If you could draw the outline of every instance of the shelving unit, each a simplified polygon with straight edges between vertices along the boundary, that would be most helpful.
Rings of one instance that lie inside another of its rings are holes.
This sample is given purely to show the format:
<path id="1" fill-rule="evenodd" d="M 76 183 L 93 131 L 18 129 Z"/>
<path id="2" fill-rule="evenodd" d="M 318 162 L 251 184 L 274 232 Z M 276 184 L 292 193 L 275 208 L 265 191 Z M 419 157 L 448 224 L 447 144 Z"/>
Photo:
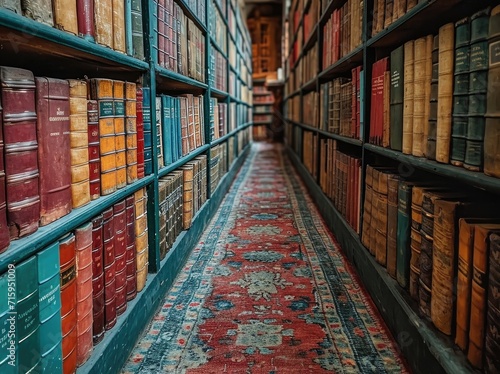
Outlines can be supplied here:
<path id="1" fill-rule="evenodd" d="M 301 81 L 301 61 L 317 43 L 320 57 L 324 54 L 323 41 L 325 37 L 324 28 L 334 12 L 345 4 L 347 0 L 322 0 L 320 17 L 310 36 L 297 34 L 303 32 L 303 18 L 311 4 L 310 0 L 293 1 L 288 13 L 290 47 L 285 60 L 285 102 L 286 124 L 285 135 L 287 152 L 293 164 L 300 174 L 325 220 L 336 236 L 344 253 L 357 270 L 362 281 L 415 373 L 479 373 L 467 360 L 466 355 L 457 347 L 452 339 L 438 331 L 432 323 L 421 317 L 416 304 L 407 291 L 400 286 L 374 258 L 360 240 L 360 235 L 350 225 L 321 187 L 318 162 L 314 171 L 308 170 L 303 154 L 305 133 L 313 134 L 316 147 L 315 158 L 320 160 L 320 143 L 334 138 L 338 150 L 361 160 L 361 208 L 359 218 L 362 226 L 366 170 L 368 164 L 389 166 L 422 176 L 430 181 L 441 180 L 451 185 L 473 190 L 479 194 L 487 194 L 496 203 L 500 202 L 500 180 L 485 174 L 407 154 L 369 143 L 372 64 L 406 42 L 430 34 L 437 34 L 439 27 L 449 22 L 454 22 L 489 6 L 496 6 L 498 2 L 488 3 L 465 0 L 424 0 L 374 36 L 370 36 L 374 11 L 372 2 L 363 2 L 361 45 L 357 46 L 329 66 L 323 67 L 319 57 L 313 79 L 305 82 Z M 306 95 L 312 92 L 321 93 L 322 85 L 340 77 L 351 77 L 351 69 L 361 65 L 361 76 L 365 83 L 360 95 L 363 107 L 360 120 L 361 124 L 359 137 L 347 137 L 324 129 L 317 118 L 314 126 L 306 120 L 302 106 Z M 297 59 L 293 55 L 294 42 L 302 40 Z"/>
<path id="2" fill-rule="evenodd" d="M 157 32 L 156 3 L 152 1 L 142 0 L 142 12 L 146 61 L 140 60 L 22 16 L 5 9 L 0 9 L 0 42 L 2 49 L 0 56 L 0 65 L 24 68 L 32 71 L 37 76 L 46 76 L 63 79 L 74 78 L 109 78 L 136 82 L 151 89 L 151 122 L 153 126 L 151 144 L 157 144 L 157 135 L 155 131 L 156 115 L 156 95 L 162 93 L 174 95 L 188 94 L 203 95 L 205 137 L 203 145 L 170 165 L 160 168 L 158 162 L 158 148 L 153 146 L 152 173 L 110 195 L 101 197 L 46 226 L 40 228 L 33 234 L 12 242 L 8 249 L 0 255 L 0 273 L 4 273 L 10 264 L 17 264 L 35 254 L 120 201 L 146 186 L 148 198 L 149 261 L 147 283 L 144 289 L 131 301 L 127 303 L 127 310 L 118 317 L 116 326 L 106 332 L 104 340 L 94 346 L 94 350 L 88 361 L 78 369 L 76 373 L 98 373 L 119 371 L 141 334 L 160 305 L 164 295 L 181 269 L 187 257 L 218 208 L 239 169 L 250 150 L 252 118 L 251 113 L 252 104 L 251 83 L 252 70 L 248 63 L 251 59 L 250 37 L 236 0 L 204 0 L 206 19 L 200 19 L 190 7 L 188 0 L 174 0 L 201 31 L 205 42 L 205 60 L 201 61 L 206 81 L 202 82 L 159 66 L 154 36 Z M 182 232 L 164 259 L 160 261 L 159 232 L 159 179 L 189 162 L 200 155 L 207 155 L 207 201 L 197 213 L 189 230 Z M 211 97 L 235 109 L 233 118 L 226 117 L 226 126 L 223 136 L 210 139 L 210 103 Z M 227 144 L 227 172 L 221 180 L 215 191 L 211 191 L 210 174 L 210 150 L 220 144 Z M 213 51 L 221 52 L 226 69 L 226 92 L 211 85 L 210 59 Z M 209 26 L 209 16 L 217 11 L 226 28 L 227 37 L 225 45 L 219 45 Z M 230 87 L 230 73 L 234 78 L 234 87 Z M 233 49 L 232 58 L 224 52 Z"/>

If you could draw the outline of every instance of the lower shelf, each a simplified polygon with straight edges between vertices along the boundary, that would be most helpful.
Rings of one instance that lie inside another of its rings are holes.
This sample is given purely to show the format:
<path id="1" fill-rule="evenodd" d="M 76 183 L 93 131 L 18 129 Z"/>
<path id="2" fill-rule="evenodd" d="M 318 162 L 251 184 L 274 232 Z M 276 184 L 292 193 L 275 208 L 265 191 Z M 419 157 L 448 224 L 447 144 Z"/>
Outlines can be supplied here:
<path id="1" fill-rule="evenodd" d="M 233 163 L 231 168 L 222 179 L 214 194 L 204 205 L 196 216 L 190 229 L 182 232 L 176 240 L 173 247 L 162 261 L 159 273 L 149 274 L 146 285 L 142 291 L 138 293 L 135 299 L 128 303 L 126 312 L 118 318 L 117 322 L 113 329 L 106 333 L 104 340 L 95 346 L 90 359 L 82 366 L 78 368 L 77 373 L 118 373 L 128 358 L 137 341 L 160 306 L 163 298 L 187 259 L 191 249 L 197 244 L 200 237 L 217 210 L 245 159 L 251 147 L 247 146 L 238 159 Z"/>
<path id="2" fill-rule="evenodd" d="M 289 157 L 305 184 L 325 221 L 336 237 L 344 254 L 354 267 L 365 288 L 369 293 L 388 327 L 391 331 L 413 372 L 426 374 L 441 373 L 457 374 L 462 373 L 476 373 L 460 350 L 456 348 L 450 338 L 436 331 L 429 322 L 422 319 L 414 309 L 414 303 L 409 296 L 374 258 L 362 244 L 358 235 L 348 224 L 314 180 L 292 149 L 287 146 L 287 152 Z"/>

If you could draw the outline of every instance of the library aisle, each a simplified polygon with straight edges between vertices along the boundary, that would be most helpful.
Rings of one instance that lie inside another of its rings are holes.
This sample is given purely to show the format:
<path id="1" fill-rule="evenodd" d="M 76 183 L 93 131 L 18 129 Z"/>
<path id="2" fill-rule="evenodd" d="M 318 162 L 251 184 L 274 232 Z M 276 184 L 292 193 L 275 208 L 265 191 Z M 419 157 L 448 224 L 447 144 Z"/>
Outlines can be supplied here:
<path id="1" fill-rule="evenodd" d="M 343 256 L 335 239 L 327 228 L 280 145 L 267 143 L 254 143 L 251 152 L 219 210 L 164 299 L 163 304 L 122 369 L 122 373 L 319 373 L 323 372 L 398 373 L 407 372 L 406 364 L 372 302 Z"/>

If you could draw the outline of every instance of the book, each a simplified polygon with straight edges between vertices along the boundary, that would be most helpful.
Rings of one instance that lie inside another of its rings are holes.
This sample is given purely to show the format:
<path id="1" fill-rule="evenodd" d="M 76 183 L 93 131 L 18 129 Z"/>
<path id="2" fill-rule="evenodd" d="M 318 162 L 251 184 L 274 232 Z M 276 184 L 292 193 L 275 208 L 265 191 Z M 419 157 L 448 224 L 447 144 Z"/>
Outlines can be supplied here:
<path id="1" fill-rule="evenodd" d="M 137 0 L 126 0 L 126 8 L 131 10 L 125 12 L 125 16 L 129 17 L 129 21 L 126 17 L 127 31 L 127 54 L 132 56 L 143 61 L 145 56 L 144 51 L 143 31 L 142 14 L 142 5 L 141 1 Z"/>
<path id="2" fill-rule="evenodd" d="M 387 185 L 388 183 L 387 204 L 387 225 L 388 229 L 387 234 L 387 253 L 386 268 L 388 273 L 391 277 L 396 278 L 397 256 L 397 238 L 398 216 L 398 194 L 400 178 L 397 175 L 393 174 L 388 177 Z"/>
<path id="3" fill-rule="evenodd" d="M 126 200 L 123 200 L 113 205 L 114 235 L 115 273 L 116 316 L 118 316 L 124 313 L 127 307 L 126 294 L 127 296 L 126 279 L 127 275 L 126 270 L 127 231 L 126 212 Z"/>
<path id="4" fill-rule="evenodd" d="M 415 41 L 411 40 L 404 44 L 404 54 L 403 93 L 403 124 L 402 147 L 402 152 L 406 154 L 412 154 L 413 144 L 413 134 L 414 126 L 413 122 L 414 118 L 414 96 L 415 86 L 414 82 L 415 76 Z"/>
<path id="5" fill-rule="evenodd" d="M 3 131 L 0 131 L 0 253 L 4 252 L 8 248 L 10 243 L 9 229 L 7 223 L 7 219 L 6 188 L 6 179 L 4 161 L 4 152 Z M 0 129 L 4 130 L 3 129 L 3 119 L 1 103 L 0 104 Z"/>
<path id="6" fill-rule="evenodd" d="M 92 279 L 93 317 L 93 323 L 92 327 L 93 341 L 94 345 L 98 344 L 104 337 L 105 330 L 104 323 L 104 309 L 105 305 L 104 300 L 104 279 L 103 270 L 104 266 L 103 235 L 103 214 L 98 214 L 92 221 Z"/>
<path id="7" fill-rule="evenodd" d="M 135 230 L 135 196 L 131 195 L 126 200 L 126 271 L 126 297 L 127 301 L 134 299 L 137 293 L 136 264 L 136 246 L 135 239 L 136 241 Z"/>
<path id="8" fill-rule="evenodd" d="M 87 120 L 88 130 L 88 148 L 89 170 L 89 179 L 90 197 L 92 201 L 100 197 L 101 193 L 101 171 L 100 148 L 99 117 L 99 109 L 97 100 L 88 100 L 87 103 L 88 122 Z"/>
<path id="9" fill-rule="evenodd" d="M 153 172 L 152 157 L 152 134 L 151 111 L 151 92 L 149 87 L 142 87 L 143 97 L 143 105 L 142 109 L 143 119 L 144 146 L 144 171 L 145 175 L 149 175 Z"/>
<path id="10" fill-rule="evenodd" d="M 384 113 L 386 98 L 388 98 L 389 92 L 384 90 L 384 86 L 386 85 L 386 73 L 389 67 L 389 59 L 386 57 L 374 63 L 372 70 L 372 81 L 371 90 L 372 88 L 371 101 L 372 105 L 370 115 L 370 143 L 377 145 L 382 145 L 384 136 L 384 126 L 387 126 L 387 113 Z"/>
<path id="11" fill-rule="evenodd" d="M 72 208 L 77 208 L 86 205 L 91 201 L 90 192 L 89 150 L 88 143 L 89 143 L 88 128 L 87 82 L 83 80 L 68 80 L 69 84 L 69 103 L 70 109 L 69 113 L 70 134 L 71 186 L 71 190 Z"/>
<path id="12" fill-rule="evenodd" d="M 95 35 L 95 39 L 96 43 L 103 45 L 110 48 L 113 48 L 114 37 L 113 37 L 115 30 L 113 29 L 114 25 L 113 18 L 113 0 L 101 0 L 94 3 L 94 13 Z"/>
<path id="13" fill-rule="evenodd" d="M 141 86 L 137 86 L 136 103 L 136 117 L 137 139 L 137 175 L 138 179 L 143 178 L 145 174 L 144 155 L 144 134 L 143 111 L 143 91 Z"/>
<path id="14" fill-rule="evenodd" d="M 36 2 L 32 2 L 28 0 L 21 0 L 21 6 L 24 16 L 32 19 L 38 22 L 45 24 L 49 26 L 54 26 L 54 22 L 52 2 L 48 0 L 41 0 Z"/>
<path id="15" fill-rule="evenodd" d="M 426 94 L 430 89 L 430 80 L 426 81 L 426 66 L 428 58 L 427 51 L 428 39 L 425 37 L 414 40 L 414 73 L 413 98 L 412 150 L 411 154 L 417 157 L 422 157 L 424 153 L 424 142 L 425 124 L 429 118 L 426 115 L 426 108 L 429 104 L 429 98 Z"/>
<path id="16" fill-rule="evenodd" d="M 52 2 L 53 17 L 54 27 L 73 34 L 78 35 L 77 5 L 77 1 L 60 0 L 56 0 Z"/>
<path id="17" fill-rule="evenodd" d="M 116 299 L 115 252 L 115 236 L 114 219 L 113 206 L 112 206 L 103 212 L 103 266 L 104 288 L 104 327 L 106 331 L 111 329 L 116 323 Z"/>
<path id="18" fill-rule="evenodd" d="M 397 232 L 397 245 L 396 278 L 401 287 L 407 288 L 409 284 L 409 277 L 411 253 L 410 242 L 410 232 L 411 224 L 410 220 L 411 214 L 411 197 L 413 185 L 407 181 L 402 180 L 399 184 L 398 191 L 398 209 Z"/>
<path id="19" fill-rule="evenodd" d="M 433 61 L 433 47 L 434 37 L 431 33 L 425 37 L 426 42 L 425 49 L 425 78 L 424 76 L 425 89 L 424 96 L 425 94 L 423 129 L 422 148 L 422 157 L 426 157 L 428 146 L 427 144 L 429 136 L 430 105 L 432 87 Z"/>
<path id="20" fill-rule="evenodd" d="M 488 278 L 488 289 L 486 317 L 485 337 L 484 350 L 485 354 L 484 367 L 485 372 L 490 373 L 498 372 L 500 365 L 498 354 L 499 349 L 498 323 L 500 316 L 499 292 L 498 294 L 500 279 L 498 266 L 500 258 L 500 235 L 494 233 L 489 236 L 490 248 Z"/>
<path id="21" fill-rule="evenodd" d="M 113 117 L 115 149 L 116 167 L 116 188 L 120 189 L 126 186 L 127 182 L 127 164 L 126 141 L 125 114 L 125 82 L 116 80 L 113 80 Z"/>
<path id="22" fill-rule="evenodd" d="M 7 222 L 11 239 L 16 239 L 31 234 L 37 230 L 40 215 L 39 174 L 37 157 L 38 151 L 38 146 L 36 130 L 37 119 L 35 103 L 35 80 L 31 71 L 23 69 L 8 67 L 0 67 L 1 93 L 1 104 L 3 108 L 3 123 L 4 157 L 6 181 L 5 192 L 7 204 Z"/>
<path id="23" fill-rule="evenodd" d="M 436 145 L 437 127 L 438 105 L 438 93 L 439 71 L 439 34 L 434 36 L 433 36 L 431 57 L 432 63 L 431 84 L 430 95 L 429 112 L 427 126 L 427 139 L 425 153 L 426 159 L 435 160 L 436 156 Z"/>
<path id="24" fill-rule="evenodd" d="M 65 80 L 41 77 L 36 77 L 37 125 L 38 155 L 38 163 L 40 174 L 39 182 L 40 196 L 40 226 L 44 226 L 68 214 L 71 210 L 72 205 L 71 194 L 71 175 L 70 126 L 69 83 Z"/>
<path id="25" fill-rule="evenodd" d="M 127 184 L 132 184 L 138 179 L 137 140 L 137 110 L 136 101 L 137 89 L 135 83 L 127 82 L 125 84 L 125 121 L 126 143 L 126 165 Z"/>
<path id="26" fill-rule="evenodd" d="M 90 0 L 76 0 L 77 11 L 77 15 L 78 35 L 86 40 L 91 42 L 95 42 L 95 33 L 94 10 L 94 2 Z"/>
<path id="27" fill-rule="evenodd" d="M 390 61 L 391 79 L 390 102 L 390 147 L 395 150 L 402 151 L 403 129 L 404 92 L 404 44 L 391 52 Z"/>
<path id="28" fill-rule="evenodd" d="M 147 199 L 146 188 L 141 188 L 134 194 L 135 202 L 135 232 L 136 238 L 135 242 L 136 248 L 136 266 L 137 292 L 141 292 L 145 285 L 147 278 L 148 256 L 148 239 L 147 216 Z"/>

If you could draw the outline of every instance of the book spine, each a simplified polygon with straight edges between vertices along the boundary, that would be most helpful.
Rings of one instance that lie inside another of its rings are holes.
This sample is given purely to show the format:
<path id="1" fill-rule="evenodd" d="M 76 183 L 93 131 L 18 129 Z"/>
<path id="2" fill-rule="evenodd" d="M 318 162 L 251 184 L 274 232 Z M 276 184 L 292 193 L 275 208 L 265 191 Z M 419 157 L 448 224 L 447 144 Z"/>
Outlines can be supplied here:
<path id="1" fill-rule="evenodd" d="M 149 175 L 153 172 L 152 153 L 152 141 L 153 143 L 152 134 L 151 111 L 151 92 L 149 87 L 143 87 L 143 105 L 142 109 L 143 119 L 144 146 L 144 171 L 145 175 Z"/>
<path id="2" fill-rule="evenodd" d="M 432 78 L 433 64 L 432 57 L 433 39 L 433 35 L 427 35 L 425 39 L 426 43 L 425 48 L 425 75 L 424 79 L 425 89 L 425 95 L 423 127 L 422 150 L 422 156 L 425 157 L 427 153 L 427 145 L 429 134 L 430 103 L 431 93 Z"/>
<path id="3" fill-rule="evenodd" d="M 92 274 L 93 296 L 93 341 L 94 345 L 98 344 L 104 337 L 105 330 L 104 323 L 104 312 L 105 308 L 104 295 L 104 279 L 103 270 L 104 266 L 103 235 L 103 215 L 100 214 L 92 220 Z"/>
<path id="4" fill-rule="evenodd" d="M 113 207 L 110 207 L 103 212 L 103 257 L 104 297 L 104 326 L 105 330 L 110 330 L 116 323 L 116 296 L 115 247 L 115 235 L 114 220 Z"/>
<path id="5" fill-rule="evenodd" d="M 397 236 L 397 251 L 396 274 L 396 278 L 399 284 L 404 288 L 408 287 L 411 251 L 410 246 L 410 235 L 411 195 L 412 186 L 404 181 L 399 184 L 398 195 L 398 213 Z"/>
<path id="6" fill-rule="evenodd" d="M 402 147 L 402 152 L 406 154 L 411 154 L 413 146 L 413 134 L 414 98 L 415 56 L 414 49 L 415 41 L 411 40 L 404 44 L 404 76 L 403 83 L 404 87 L 403 96 L 403 124 Z"/>
<path id="7" fill-rule="evenodd" d="M 89 170 L 89 179 L 90 197 L 92 201 L 100 197 L 101 193 L 101 174 L 100 153 L 99 114 L 98 104 L 97 100 L 87 100 L 88 136 L 88 148 Z"/>
<path id="8" fill-rule="evenodd" d="M 439 35 L 435 35 L 433 38 L 431 57 L 432 62 L 431 85 L 430 96 L 429 111 L 427 135 L 427 141 L 425 153 L 426 159 L 435 160 L 436 156 L 436 145 L 437 127 L 438 105 L 438 92 L 439 70 Z"/>
<path id="9" fill-rule="evenodd" d="M 126 186 L 127 182 L 127 164 L 126 141 L 125 112 L 125 82 L 115 80 L 113 83 L 113 122 L 114 130 L 115 152 L 116 174 L 116 188 L 120 189 Z"/>
<path id="10" fill-rule="evenodd" d="M 53 4 L 53 15 L 54 27 L 76 35 L 78 35 L 77 7 L 77 2 L 69 0 L 54 0 L 52 6 Z"/>
<path id="11" fill-rule="evenodd" d="M 137 139 L 137 175 L 138 179 L 144 178 L 144 135 L 143 112 L 143 94 L 142 87 L 137 86 L 136 101 L 136 117 Z"/>
<path id="12" fill-rule="evenodd" d="M 425 111 L 426 105 L 429 101 L 426 97 L 427 84 L 426 79 L 426 65 L 427 41 L 426 37 L 418 38 L 414 43 L 414 70 L 413 101 L 413 115 L 412 138 L 412 149 L 411 154 L 418 157 L 422 157 L 424 153 L 423 144 L 425 123 L 427 119 Z"/>
<path id="13" fill-rule="evenodd" d="M 432 280 L 434 232 L 434 202 L 431 194 L 424 192 L 422 199 L 422 213 L 421 236 L 421 251 L 419 260 L 420 264 L 419 291 L 419 311 L 424 318 L 431 319 L 431 302 Z"/>
<path id="14" fill-rule="evenodd" d="M 3 131 L 0 131 L 0 253 L 4 252 L 8 248 L 10 244 L 9 228 L 7 222 L 7 215 L 6 192 L 6 179 L 4 161 L 4 152 L 3 129 L 3 116 L 1 102 L 0 103 L 0 129 Z"/>
<path id="15" fill-rule="evenodd" d="M 116 51 L 123 53 L 126 53 L 125 16 L 125 0 L 112 0 L 112 30 L 113 28 L 112 37 L 112 48 Z"/>
<path id="16" fill-rule="evenodd" d="M 144 188 L 139 190 L 135 194 L 135 216 L 136 252 L 136 266 L 137 270 L 136 274 L 137 284 L 137 292 L 141 292 L 145 285 L 147 277 L 148 259 L 148 239 L 147 216 L 147 198 L 146 189 Z"/>
<path id="17" fill-rule="evenodd" d="M 410 294 L 413 299 L 418 300 L 418 294 L 420 271 L 420 263 L 421 243 L 422 205 L 423 189 L 422 187 L 414 186 L 412 190 L 411 211 L 411 221 L 410 244 L 411 251 L 410 266 L 409 288 Z"/>
<path id="18" fill-rule="evenodd" d="M 83 38 L 94 43 L 95 39 L 95 33 L 94 10 L 94 2 L 90 0 L 76 0 L 77 12 L 78 35 Z"/>
<path id="19" fill-rule="evenodd" d="M 126 183 L 131 184 L 138 180 L 137 139 L 137 103 L 136 95 L 137 89 L 135 83 L 127 82 L 125 84 L 125 116 L 126 150 Z"/>
<path id="20" fill-rule="evenodd" d="M 142 4 L 140 0 L 127 0 L 131 2 L 131 30 L 132 48 L 131 55 L 137 59 L 144 60 L 145 55 L 144 50 L 144 44 L 142 14 Z"/>
<path id="21" fill-rule="evenodd" d="M 113 48 L 113 36 L 114 32 L 113 27 L 114 27 L 113 20 L 113 0 L 102 0 L 94 2 L 94 12 L 95 34 L 95 41 L 99 44 L 109 47 L 109 48 Z"/>
<path id="22" fill-rule="evenodd" d="M 24 16 L 32 19 L 36 21 L 50 26 L 54 26 L 54 21 L 52 3 L 50 0 L 42 0 L 34 2 L 27 0 L 21 0 L 21 6 Z"/>
<path id="23" fill-rule="evenodd" d="M 126 285 L 127 301 L 134 299 L 137 293 L 136 262 L 136 246 L 135 239 L 136 241 L 135 230 L 135 196 L 131 195 L 126 200 L 126 239 L 127 243 L 126 252 Z"/>
<path id="24" fill-rule="evenodd" d="M 404 107 L 403 103 L 404 93 L 404 46 L 401 46 L 391 52 L 390 60 L 391 68 L 391 79 L 390 102 L 390 147 L 395 150 L 402 151 L 403 127 L 403 111 Z"/>
<path id="25" fill-rule="evenodd" d="M 126 269 L 127 241 L 126 200 L 122 200 L 113 206 L 114 234 L 115 267 L 115 277 L 116 311 L 117 316 L 118 316 L 124 313 L 127 307 L 127 302 L 126 298 L 127 294 L 127 284 L 126 280 L 127 276 Z"/>
<path id="26" fill-rule="evenodd" d="M 500 235 L 497 233 L 492 233 L 489 238 L 490 245 L 488 290 L 488 298 L 485 333 L 485 360 L 484 364 L 486 373 L 494 373 L 500 371 L 500 362 L 498 354 L 498 343 L 500 339 L 498 326 L 500 319 L 500 300 L 498 291 L 500 288 Z"/>
<path id="27" fill-rule="evenodd" d="M 397 255 L 397 238 L 398 216 L 398 200 L 399 180 L 397 176 L 391 175 L 388 179 L 388 192 L 387 203 L 388 201 L 387 224 L 388 228 L 387 235 L 387 257 L 386 266 L 388 274 L 392 277 L 396 279 Z"/>

